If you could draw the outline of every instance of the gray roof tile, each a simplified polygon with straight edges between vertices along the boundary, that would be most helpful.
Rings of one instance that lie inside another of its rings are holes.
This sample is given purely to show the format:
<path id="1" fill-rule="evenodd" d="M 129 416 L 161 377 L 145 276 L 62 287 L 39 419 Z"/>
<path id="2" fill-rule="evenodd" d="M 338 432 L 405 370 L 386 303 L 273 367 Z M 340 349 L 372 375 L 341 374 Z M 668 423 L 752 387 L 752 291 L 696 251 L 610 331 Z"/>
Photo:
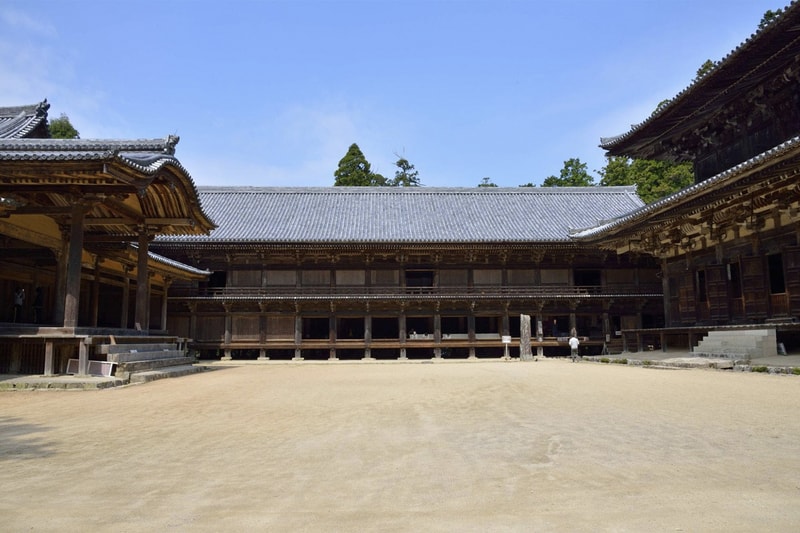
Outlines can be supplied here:
<path id="1" fill-rule="evenodd" d="M 423 188 L 362 187 L 297 188 L 198 187 L 199 195 L 204 209 L 219 227 L 206 236 L 161 236 L 158 242 L 371 243 L 542 242 L 569 242 L 571 230 L 593 226 L 624 215 L 644 205 L 633 187 L 471 188 Z"/>
<path id="2" fill-rule="evenodd" d="M 0 107 L 0 139 L 23 138 L 34 136 L 39 136 L 47 134 L 46 128 L 47 120 L 47 112 L 50 106 L 46 99 L 38 104 L 24 106 L 8 107 Z"/>

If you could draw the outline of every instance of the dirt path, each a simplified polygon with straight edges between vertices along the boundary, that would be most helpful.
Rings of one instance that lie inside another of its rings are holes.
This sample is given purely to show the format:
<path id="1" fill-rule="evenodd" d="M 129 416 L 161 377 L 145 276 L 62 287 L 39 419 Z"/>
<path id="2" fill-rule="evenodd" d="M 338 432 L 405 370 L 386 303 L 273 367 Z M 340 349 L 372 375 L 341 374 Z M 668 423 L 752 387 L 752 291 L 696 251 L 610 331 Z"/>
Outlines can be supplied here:
<path id="1" fill-rule="evenodd" d="M 118 389 L 83 392 L 55 391 L 0 393 L 0 529 L 4 531 L 662 531 L 800 531 L 800 377 L 693 370 L 663 370 L 548 360 L 534 363 L 502 362 L 423 364 L 276 364 L 225 368 L 193 376 Z"/>

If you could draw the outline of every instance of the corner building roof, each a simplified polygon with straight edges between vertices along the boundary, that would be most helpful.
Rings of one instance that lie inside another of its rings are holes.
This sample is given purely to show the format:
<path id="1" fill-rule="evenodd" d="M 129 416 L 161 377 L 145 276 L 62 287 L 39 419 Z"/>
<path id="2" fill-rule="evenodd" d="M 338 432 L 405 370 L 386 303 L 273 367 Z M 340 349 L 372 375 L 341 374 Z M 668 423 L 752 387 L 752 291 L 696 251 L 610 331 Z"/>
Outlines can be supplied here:
<path id="1" fill-rule="evenodd" d="M 162 243 L 347 243 L 491 243 L 570 242 L 570 230 L 593 226 L 624 215 L 644 205 L 632 186 L 620 187 L 486 188 L 405 188 L 383 187 L 273 188 L 229 187 L 198 187 L 203 208 L 219 226 L 208 235 L 162 235 L 156 240 Z"/>

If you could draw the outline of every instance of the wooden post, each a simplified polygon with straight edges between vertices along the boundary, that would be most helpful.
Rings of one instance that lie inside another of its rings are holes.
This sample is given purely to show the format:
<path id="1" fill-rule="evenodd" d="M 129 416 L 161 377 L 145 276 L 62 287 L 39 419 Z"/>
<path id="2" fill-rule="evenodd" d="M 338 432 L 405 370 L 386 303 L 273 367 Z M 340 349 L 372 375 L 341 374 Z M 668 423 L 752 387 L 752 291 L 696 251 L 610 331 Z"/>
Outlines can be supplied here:
<path id="1" fill-rule="evenodd" d="M 295 355 L 293 359 L 299 361 L 303 360 L 301 348 L 302 336 L 302 317 L 299 308 L 297 308 L 295 318 Z"/>
<path id="2" fill-rule="evenodd" d="M 399 359 L 403 360 L 407 359 L 406 349 L 407 327 L 407 323 L 405 311 L 402 309 L 399 318 L 399 334 L 400 352 Z"/>
<path id="3" fill-rule="evenodd" d="M 370 311 L 369 306 L 367 306 L 366 314 L 364 318 L 364 341 L 365 345 L 364 360 L 372 360 L 371 352 L 372 330 L 372 317 Z"/>
<path id="4" fill-rule="evenodd" d="M 91 303 L 90 301 L 91 315 L 90 324 L 94 327 L 98 327 L 99 311 L 100 289 L 100 276 L 99 269 L 101 261 L 100 257 L 95 257 L 93 269 L 94 269 L 93 275 L 93 279 L 91 287 Z"/>
<path id="5" fill-rule="evenodd" d="M 129 316 L 130 294 L 130 277 L 131 267 L 125 264 L 123 267 L 124 278 L 122 300 L 120 327 L 123 328 L 128 328 Z"/>
<path id="6" fill-rule="evenodd" d="M 224 349 L 224 354 L 221 360 L 231 360 L 232 357 L 230 345 L 232 340 L 232 319 L 231 312 L 232 308 L 231 303 L 227 302 L 222 304 L 225 311 L 224 328 L 225 328 L 223 341 Z"/>
<path id="7" fill-rule="evenodd" d="M 165 278 L 164 280 L 162 301 L 160 323 L 160 328 L 163 332 L 167 330 L 167 321 L 168 291 L 172 281 L 171 278 Z"/>
<path id="8" fill-rule="evenodd" d="M 81 276 L 81 265 L 83 246 L 83 229 L 85 210 L 84 206 L 76 202 L 72 207 L 70 236 L 65 289 L 64 312 L 64 327 L 77 327 L 79 316 L 79 307 Z"/>
<path id="9" fill-rule="evenodd" d="M 139 232 L 138 241 L 137 274 L 137 283 L 135 317 L 135 328 L 138 330 L 144 330 L 149 329 L 148 319 L 149 297 L 148 253 L 149 239 L 145 228 L 140 228 Z"/>

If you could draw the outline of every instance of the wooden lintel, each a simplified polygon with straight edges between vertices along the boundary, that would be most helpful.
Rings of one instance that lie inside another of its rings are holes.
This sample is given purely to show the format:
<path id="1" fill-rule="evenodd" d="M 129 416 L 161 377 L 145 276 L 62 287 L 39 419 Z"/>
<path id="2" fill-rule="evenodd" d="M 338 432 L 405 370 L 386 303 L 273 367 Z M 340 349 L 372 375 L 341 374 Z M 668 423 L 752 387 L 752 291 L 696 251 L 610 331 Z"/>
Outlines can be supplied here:
<path id="1" fill-rule="evenodd" d="M 61 248 L 61 240 L 55 237 L 37 232 L 0 219 L 0 234 L 4 235 L 26 242 L 57 250 Z"/>
<path id="2" fill-rule="evenodd" d="M 84 223 L 85 226 L 97 226 L 120 225 L 124 225 L 135 224 L 135 222 L 127 218 L 119 217 L 98 217 L 96 218 L 87 218 Z"/>
<path id="3" fill-rule="evenodd" d="M 70 215 L 72 211 L 72 206 L 53 206 L 49 207 L 43 206 L 26 206 L 13 209 L 8 209 L 8 215 Z"/>
<path id="4" fill-rule="evenodd" d="M 84 237 L 84 242 L 89 243 L 97 243 L 120 242 L 124 242 L 137 241 L 138 237 L 137 235 L 120 235 L 98 234 L 86 234 Z"/>
<path id="5" fill-rule="evenodd" d="M 155 226 L 190 226 L 194 225 L 194 221 L 189 218 L 145 218 L 145 224 Z"/>

